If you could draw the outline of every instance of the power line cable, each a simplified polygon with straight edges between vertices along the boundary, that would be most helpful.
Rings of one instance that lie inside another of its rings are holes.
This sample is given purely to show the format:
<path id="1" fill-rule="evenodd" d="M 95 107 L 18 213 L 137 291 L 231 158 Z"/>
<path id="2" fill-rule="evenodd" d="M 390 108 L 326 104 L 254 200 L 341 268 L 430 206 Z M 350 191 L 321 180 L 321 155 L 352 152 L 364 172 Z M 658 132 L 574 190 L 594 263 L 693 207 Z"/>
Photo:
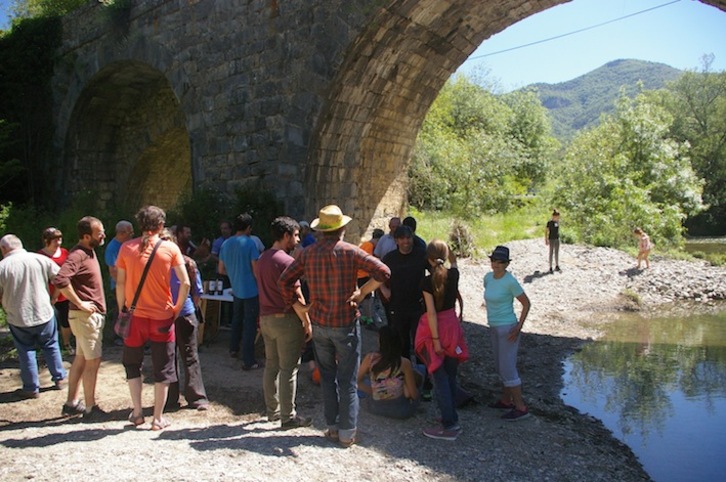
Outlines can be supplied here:
<path id="1" fill-rule="evenodd" d="M 675 0 L 673 1 L 620 17 L 587 27 L 570 32 L 545 39 L 514 47 L 485 54 L 469 57 L 469 60 L 475 60 L 515 50 L 539 44 L 558 39 L 586 31 L 601 27 L 605 25 L 626 19 L 680 2 L 682 0 Z"/>

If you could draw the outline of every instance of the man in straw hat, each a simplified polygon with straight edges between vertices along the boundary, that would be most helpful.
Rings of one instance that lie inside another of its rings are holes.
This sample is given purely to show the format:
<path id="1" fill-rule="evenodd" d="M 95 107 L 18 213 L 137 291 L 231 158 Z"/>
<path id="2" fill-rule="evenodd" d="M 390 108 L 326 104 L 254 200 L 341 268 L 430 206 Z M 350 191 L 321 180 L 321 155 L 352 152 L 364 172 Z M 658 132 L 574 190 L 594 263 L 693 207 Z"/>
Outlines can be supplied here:
<path id="1" fill-rule="evenodd" d="M 311 228 L 324 234 L 319 240 L 302 251 L 298 258 L 282 273 L 279 282 L 284 300 L 299 313 L 307 312 L 312 322 L 315 354 L 320 370 L 326 423 L 325 437 L 347 448 L 355 442 L 359 404 L 357 394 L 357 376 L 361 351 L 361 338 L 358 320 L 357 305 L 391 276 L 387 266 L 355 245 L 343 241 L 346 225 L 352 220 L 335 205 L 322 207 L 317 218 L 312 222 Z M 302 277 L 306 277 L 310 290 L 309 305 L 303 306 L 297 299 L 294 288 L 296 281 Z M 356 284 L 358 268 L 371 274 L 371 279 L 358 289 Z"/>

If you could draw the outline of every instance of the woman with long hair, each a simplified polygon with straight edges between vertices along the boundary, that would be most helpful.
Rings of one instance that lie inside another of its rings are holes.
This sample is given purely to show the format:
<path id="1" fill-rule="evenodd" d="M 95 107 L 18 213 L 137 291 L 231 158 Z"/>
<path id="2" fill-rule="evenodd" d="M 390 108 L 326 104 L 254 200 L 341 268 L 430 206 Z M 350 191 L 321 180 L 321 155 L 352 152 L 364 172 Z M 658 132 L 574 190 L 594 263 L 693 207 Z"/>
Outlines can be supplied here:
<path id="1" fill-rule="evenodd" d="M 364 358 L 359 369 L 357 380 L 359 390 L 369 395 L 364 400 L 364 406 L 371 413 L 383 416 L 402 419 L 411 417 L 420 403 L 419 386 L 424 377 L 414 369 L 410 360 L 402 356 L 401 339 L 390 326 L 382 326 L 379 331 L 379 350 L 368 354 Z"/>
<path id="2" fill-rule="evenodd" d="M 446 243 L 440 240 L 432 240 L 426 250 L 427 261 L 431 267 L 431 273 L 422 281 L 422 290 L 427 312 L 420 318 L 416 339 L 416 354 L 425 364 L 433 379 L 437 403 L 441 414 L 441 425 L 424 429 L 423 434 L 431 439 L 455 440 L 462 430 L 458 422 L 458 415 L 456 410 L 457 376 L 458 364 L 468 359 L 468 351 L 459 319 L 455 311 L 455 305 L 458 293 L 459 272 L 456 265 L 456 256 L 449 249 Z M 445 263 L 448 258 L 450 268 L 446 268 Z"/>

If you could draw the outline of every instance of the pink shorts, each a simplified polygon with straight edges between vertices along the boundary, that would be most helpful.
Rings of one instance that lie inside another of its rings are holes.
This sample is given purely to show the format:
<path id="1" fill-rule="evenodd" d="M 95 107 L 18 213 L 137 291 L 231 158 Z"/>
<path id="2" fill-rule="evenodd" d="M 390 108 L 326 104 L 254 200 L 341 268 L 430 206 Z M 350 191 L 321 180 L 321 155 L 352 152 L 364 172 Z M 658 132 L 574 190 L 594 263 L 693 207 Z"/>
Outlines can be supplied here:
<path id="1" fill-rule="evenodd" d="M 175 342 L 174 320 L 173 316 L 166 320 L 157 320 L 134 315 L 131 319 L 130 330 L 128 337 L 124 341 L 125 345 L 131 347 L 138 347 L 143 346 L 146 341 L 166 343 L 171 343 Z"/>

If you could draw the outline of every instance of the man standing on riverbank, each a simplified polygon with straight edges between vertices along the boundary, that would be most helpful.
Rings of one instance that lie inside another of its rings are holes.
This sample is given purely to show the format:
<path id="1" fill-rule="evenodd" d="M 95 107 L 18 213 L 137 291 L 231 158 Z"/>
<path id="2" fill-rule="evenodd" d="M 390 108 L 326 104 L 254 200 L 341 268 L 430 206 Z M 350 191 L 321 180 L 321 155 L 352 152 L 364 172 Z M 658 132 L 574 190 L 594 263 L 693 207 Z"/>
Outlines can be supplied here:
<path id="1" fill-rule="evenodd" d="M 292 305 L 298 314 L 308 313 L 313 325 L 313 338 L 316 360 L 320 369 L 326 427 L 325 437 L 347 448 L 355 443 L 359 408 L 357 393 L 357 376 L 361 351 L 361 338 L 357 306 L 365 297 L 390 277 L 390 269 L 378 259 L 366 253 L 358 247 L 343 241 L 346 225 L 353 219 L 344 215 L 338 206 L 330 205 L 322 208 L 317 219 L 311 224 L 311 228 L 323 234 L 322 238 L 302 251 L 298 257 L 281 275 L 279 282 L 285 305 Z M 296 297 L 295 284 L 302 276 L 306 277 L 310 290 L 310 302 L 304 307 Z M 356 286 L 358 268 L 371 274 L 371 279 L 360 288 Z"/>
<path id="2" fill-rule="evenodd" d="M 78 244 L 71 249 L 68 256 L 53 283 L 70 302 L 69 311 L 69 323 L 77 343 L 76 354 L 70 370 L 67 401 L 62 408 L 62 415 L 83 414 L 83 421 L 95 421 L 106 414 L 96 403 L 95 394 L 97 377 L 102 355 L 103 328 L 105 322 L 106 304 L 100 265 L 95 249 L 104 244 L 105 234 L 103 224 L 95 217 L 87 216 L 78 221 L 77 227 L 79 236 Z M 79 399 L 81 381 L 83 386 L 85 405 Z"/>
<path id="3" fill-rule="evenodd" d="M 0 248 L 3 258 L 0 262 L 0 299 L 18 355 L 23 387 L 15 392 L 21 399 L 39 398 L 39 380 L 36 356 L 36 346 L 40 346 L 57 390 L 62 389 L 66 373 L 62 361 L 55 318 L 48 287 L 61 268 L 49 258 L 36 253 L 28 253 L 23 247 L 22 241 L 14 234 L 7 234 L 0 239 Z"/>

